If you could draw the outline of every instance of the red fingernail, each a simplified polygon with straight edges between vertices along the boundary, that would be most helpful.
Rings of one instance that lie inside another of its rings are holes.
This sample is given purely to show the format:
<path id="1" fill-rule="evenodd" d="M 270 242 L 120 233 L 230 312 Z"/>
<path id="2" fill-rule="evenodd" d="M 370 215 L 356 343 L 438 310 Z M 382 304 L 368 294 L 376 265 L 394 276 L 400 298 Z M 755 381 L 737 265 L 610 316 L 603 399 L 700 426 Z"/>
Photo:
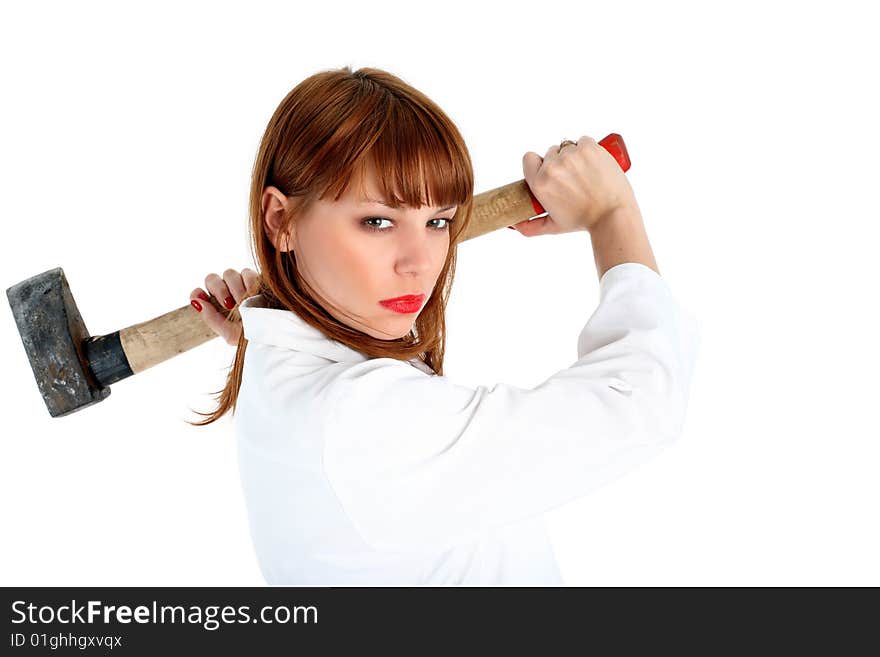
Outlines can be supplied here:
<path id="1" fill-rule="evenodd" d="M 508 226 L 506 227 L 513 230 L 517 230 L 512 226 Z"/>
<path id="2" fill-rule="evenodd" d="M 197 296 L 203 300 L 207 302 L 211 301 L 210 300 L 209 296 L 205 293 L 203 292 L 199 292 Z"/>
<path id="3" fill-rule="evenodd" d="M 233 309 L 235 305 L 235 303 L 232 297 L 230 296 L 229 296 L 224 300 L 224 304 L 227 309 Z"/>
<path id="4" fill-rule="evenodd" d="M 198 301 L 194 300 L 191 300 L 191 304 L 198 312 L 202 312 L 202 308 Z"/>

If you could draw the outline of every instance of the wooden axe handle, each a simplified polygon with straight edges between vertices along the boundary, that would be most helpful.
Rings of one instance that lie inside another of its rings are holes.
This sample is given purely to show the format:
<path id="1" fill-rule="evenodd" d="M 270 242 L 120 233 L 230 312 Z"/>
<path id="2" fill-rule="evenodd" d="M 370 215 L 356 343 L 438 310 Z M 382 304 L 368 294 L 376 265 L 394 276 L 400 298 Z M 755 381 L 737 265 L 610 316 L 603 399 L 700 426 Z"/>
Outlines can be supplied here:
<path id="1" fill-rule="evenodd" d="M 119 330 L 119 340 L 132 373 L 137 373 L 200 345 L 218 336 L 215 332 L 209 328 L 191 304 L 182 307 L 141 323 Z M 222 306 L 212 296 L 211 303 L 225 317 L 234 313 L 233 320 L 237 317 L 238 312 L 237 308 L 231 311 Z"/>
<path id="2" fill-rule="evenodd" d="M 134 325 L 119 331 L 120 342 L 132 372 L 136 373 L 191 349 L 218 336 L 205 323 L 193 307 L 188 304 L 182 307 L 142 323 Z M 474 196 L 474 205 L 472 221 L 460 240 L 468 240 L 546 212 L 531 192 L 524 178 Z M 625 172 L 630 168 L 630 160 L 623 139 L 619 134 L 613 132 L 598 142 L 614 156 Z M 219 305 L 212 297 L 211 302 L 224 316 L 230 313 L 238 313 L 237 309 L 230 311 Z"/>

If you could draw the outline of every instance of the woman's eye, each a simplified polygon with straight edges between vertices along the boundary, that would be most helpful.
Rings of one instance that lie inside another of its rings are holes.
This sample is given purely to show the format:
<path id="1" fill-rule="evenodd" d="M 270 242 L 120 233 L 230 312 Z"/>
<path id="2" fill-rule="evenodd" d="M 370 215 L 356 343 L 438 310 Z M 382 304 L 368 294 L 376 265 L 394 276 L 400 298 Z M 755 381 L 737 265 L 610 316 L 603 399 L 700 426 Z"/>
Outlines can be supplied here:
<path id="1" fill-rule="evenodd" d="M 372 217 L 364 220 L 363 225 L 369 229 L 374 230 L 386 230 L 388 229 L 380 228 L 374 224 L 370 224 L 367 222 L 377 221 L 375 222 L 390 221 L 389 219 L 376 217 Z"/>
<path id="2" fill-rule="evenodd" d="M 391 220 L 383 217 L 370 217 L 363 220 L 362 225 L 369 230 L 383 232 L 387 232 L 391 228 L 380 227 L 380 226 L 369 222 L 391 222 Z M 442 232 L 447 230 L 454 221 L 452 218 L 436 218 L 429 221 L 429 223 L 434 222 L 446 222 L 439 226 L 433 226 L 434 229 Z"/>

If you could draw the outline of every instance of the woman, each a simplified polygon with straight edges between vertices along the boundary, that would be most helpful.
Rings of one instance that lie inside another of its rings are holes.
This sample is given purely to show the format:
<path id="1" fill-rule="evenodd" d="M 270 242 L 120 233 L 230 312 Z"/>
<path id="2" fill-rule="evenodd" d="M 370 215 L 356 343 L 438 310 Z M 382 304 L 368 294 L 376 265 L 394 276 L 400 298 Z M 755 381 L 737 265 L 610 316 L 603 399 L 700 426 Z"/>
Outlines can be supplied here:
<path id="1" fill-rule="evenodd" d="M 600 280 L 600 303 L 578 336 L 578 360 L 531 390 L 504 384 L 469 388 L 443 377 L 445 309 L 453 277 L 457 244 L 473 206 L 473 174 L 468 152 L 456 127 L 432 101 L 387 71 L 343 68 L 312 75 L 289 93 L 271 118 L 256 158 L 251 189 L 251 230 L 260 276 L 250 269 L 209 275 L 190 297 L 208 325 L 238 349 L 217 408 L 201 425 L 234 410 L 241 472 L 252 538 L 268 584 L 343 585 L 472 584 L 558 585 L 562 582 L 543 523 L 543 512 L 586 494 L 648 460 L 680 434 L 698 341 L 696 324 L 678 307 L 657 268 L 630 184 L 613 157 L 589 137 L 552 146 L 543 157 L 527 152 L 523 164 L 526 181 L 549 215 L 514 227 L 527 236 L 589 230 Z M 209 293 L 240 313 L 241 322 L 225 319 L 211 306 Z"/>

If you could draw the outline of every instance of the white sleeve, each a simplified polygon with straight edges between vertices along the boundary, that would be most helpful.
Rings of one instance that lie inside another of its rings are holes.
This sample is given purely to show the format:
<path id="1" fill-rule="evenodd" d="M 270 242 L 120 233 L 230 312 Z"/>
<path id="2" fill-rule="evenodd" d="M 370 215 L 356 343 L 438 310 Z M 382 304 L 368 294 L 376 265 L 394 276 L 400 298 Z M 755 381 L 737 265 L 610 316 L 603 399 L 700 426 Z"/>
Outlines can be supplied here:
<path id="1" fill-rule="evenodd" d="M 502 383 L 474 388 L 453 383 L 447 377 L 427 375 L 406 363 L 388 358 L 369 359 L 350 368 L 334 384 L 323 452 L 325 473 L 347 515 L 366 541 L 376 549 L 438 548 L 478 537 L 487 528 L 517 521 L 585 495 L 651 459 L 681 433 L 699 340 L 698 323 L 675 302 L 664 279 L 652 269 L 639 263 L 622 263 L 606 271 L 600 281 L 600 302 L 578 337 L 578 360 L 530 390 Z"/>

